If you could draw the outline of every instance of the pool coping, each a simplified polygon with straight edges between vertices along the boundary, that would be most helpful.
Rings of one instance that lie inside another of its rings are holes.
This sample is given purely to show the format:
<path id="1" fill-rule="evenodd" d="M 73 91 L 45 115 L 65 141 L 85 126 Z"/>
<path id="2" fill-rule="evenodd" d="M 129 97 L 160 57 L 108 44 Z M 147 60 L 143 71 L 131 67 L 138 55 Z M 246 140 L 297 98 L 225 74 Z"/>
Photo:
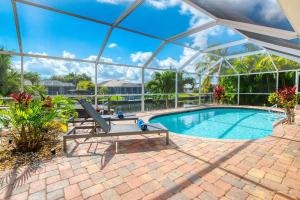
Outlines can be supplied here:
<path id="1" fill-rule="evenodd" d="M 164 113 L 158 114 L 154 114 L 148 118 L 148 122 L 152 119 L 153 119 L 157 117 L 169 115 L 173 114 L 177 114 L 187 112 L 192 112 L 200 110 L 207 110 L 217 108 L 237 109 L 240 108 L 252 110 L 260 110 L 267 111 L 271 108 L 266 107 L 252 106 L 246 106 L 218 105 L 210 105 L 207 107 L 201 107 L 189 108 L 186 110 L 181 110 L 171 111 Z M 180 134 L 175 132 L 170 131 L 170 133 L 171 133 L 177 136 L 185 138 L 205 140 L 212 141 L 221 142 L 238 143 L 251 142 L 249 141 L 256 142 L 261 142 L 265 141 L 274 135 L 274 128 L 275 128 L 280 124 L 281 124 L 287 120 L 287 118 L 283 118 L 283 119 L 277 121 L 272 124 L 273 129 L 271 134 L 267 136 L 262 138 L 252 139 L 242 139 L 238 140 L 228 139 L 220 139 L 203 137 L 193 136 Z M 285 112 L 277 108 L 272 108 L 270 109 L 274 112 L 280 113 L 284 113 Z"/>

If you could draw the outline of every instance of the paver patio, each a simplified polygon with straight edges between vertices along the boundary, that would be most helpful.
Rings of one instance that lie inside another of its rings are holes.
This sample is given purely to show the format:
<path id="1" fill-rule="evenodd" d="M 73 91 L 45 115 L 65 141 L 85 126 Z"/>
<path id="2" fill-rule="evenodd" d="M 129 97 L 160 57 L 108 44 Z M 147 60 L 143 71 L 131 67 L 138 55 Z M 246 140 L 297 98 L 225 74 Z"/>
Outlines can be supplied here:
<path id="1" fill-rule="evenodd" d="M 142 136 L 120 137 L 119 154 L 114 154 L 115 146 L 110 140 L 91 139 L 86 141 L 69 142 L 69 157 L 60 157 L 43 164 L 2 172 L 0 186 L 0 199 L 35 199 L 39 200 L 46 199 L 140 199 L 218 199 L 295 199 L 300 198 L 300 127 L 296 125 L 289 126 L 280 124 L 275 128 L 273 136 L 258 140 L 235 142 L 187 137 L 171 134 L 170 139 L 172 144 L 165 146 L 164 136 Z M 145 120 L 154 113 L 145 113 L 141 115 Z M 297 121 L 300 115 L 298 110 Z"/>

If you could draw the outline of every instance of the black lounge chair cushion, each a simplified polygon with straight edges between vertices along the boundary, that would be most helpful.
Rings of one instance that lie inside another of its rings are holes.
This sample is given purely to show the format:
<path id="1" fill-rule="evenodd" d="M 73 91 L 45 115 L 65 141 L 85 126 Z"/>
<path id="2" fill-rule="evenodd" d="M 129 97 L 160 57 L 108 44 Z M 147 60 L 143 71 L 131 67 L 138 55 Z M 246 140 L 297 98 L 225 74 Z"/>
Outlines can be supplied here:
<path id="1" fill-rule="evenodd" d="M 95 120 L 95 122 L 99 124 L 101 128 L 105 133 L 109 133 L 110 132 L 110 128 L 111 128 L 109 125 L 94 108 L 91 104 L 87 102 L 83 99 L 79 100 L 79 102 L 86 111 L 90 116 L 91 117 Z"/>

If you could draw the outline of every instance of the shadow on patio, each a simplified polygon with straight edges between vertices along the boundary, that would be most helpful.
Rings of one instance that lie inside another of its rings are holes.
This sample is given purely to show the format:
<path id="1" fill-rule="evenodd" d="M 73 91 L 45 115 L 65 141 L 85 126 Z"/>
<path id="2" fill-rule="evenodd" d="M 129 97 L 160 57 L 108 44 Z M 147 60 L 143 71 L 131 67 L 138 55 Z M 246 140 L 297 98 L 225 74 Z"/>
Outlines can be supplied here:
<path id="1" fill-rule="evenodd" d="M 85 141 L 82 139 L 81 141 L 75 140 L 75 144 L 71 151 L 67 153 L 67 157 L 82 157 L 97 156 L 101 156 L 101 170 L 105 168 L 105 167 L 109 162 L 116 154 L 115 149 L 115 144 L 112 140 L 105 141 L 101 140 L 93 139 L 93 141 Z M 145 138 L 139 139 L 133 139 L 119 140 L 118 150 L 118 154 L 142 153 L 143 152 L 158 152 L 163 150 L 172 149 L 177 149 L 179 148 L 170 138 L 169 145 L 165 145 L 165 141 L 164 138 L 153 138 L 145 136 L 140 136 Z"/>
<path id="2" fill-rule="evenodd" d="M 225 169 L 224 167 L 221 167 L 221 164 L 234 157 L 236 154 L 245 149 L 252 144 L 255 140 L 253 140 L 244 143 L 223 156 L 221 158 L 214 162 L 210 162 L 206 160 L 200 158 L 179 148 L 176 149 L 177 151 L 195 159 L 210 165 L 202 169 L 195 173 L 186 180 L 169 189 L 165 192 L 160 194 L 157 198 L 162 198 L 166 199 L 171 197 L 177 193 L 181 191 L 191 185 L 193 181 L 200 179 L 204 176 L 212 171 L 217 168 L 220 169 L 241 179 L 261 187 L 278 195 L 286 199 L 290 199 L 293 200 L 294 198 L 289 196 L 286 194 L 279 192 L 272 188 L 250 179 L 233 171 Z"/>

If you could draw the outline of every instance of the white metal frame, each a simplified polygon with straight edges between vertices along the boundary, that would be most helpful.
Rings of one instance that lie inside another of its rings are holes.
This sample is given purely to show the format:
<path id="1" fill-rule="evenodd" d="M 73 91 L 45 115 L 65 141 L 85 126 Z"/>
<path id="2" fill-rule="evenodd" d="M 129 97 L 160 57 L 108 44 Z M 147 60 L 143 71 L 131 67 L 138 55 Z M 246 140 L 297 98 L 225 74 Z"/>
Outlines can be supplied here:
<path id="1" fill-rule="evenodd" d="M 170 69 L 176 72 L 176 89 L 178 89 L 178 72 L 184 72 L 184 68 L 186 67 L 199 56 L 203 53 L 208 53 L 220 58 L 217 62 L 208 67 L 205 71 L 209 71 L 213 67 L 225 61 L 233 69 L 238 77 L 245 74 L 241 74 L 227 61 L 230 59 L 263 53 L 267 53 L 276 71 L 264 72 L 259 73 L 277 73 L 277 83 L 276 87 L 278 90 L 278 76 L 279 72 L 270 54 L 284 57 L 300 63 L 300 51 L 295 49 L 288 48 L 262 41 L 248 38 L 237 30 L 244 30 L 250 32 L 257 33 L 284 39 L 290 39 L 299 37 L 296 32 L 284 30 L 257 25 L 218 18 L 189 0 L 182 0 L 186 3 L 210 17 L 213 21 L 207 23 L 200 26 L 166 39 L 139 31 L 120 26 L 120 23 L 146 1 L 144 0 L 135 0 L 127 10 L 120 15 L 114 23 L 110 23 L 96 19 L 58 9 L 32 2 L 29 0 L 11 0 L 14 16 L 19 49 L 19 53 L 10 51 L 0 51 L 0 54 L 4 54 L 20 56 L 21 60 L 21 89 L 23 92 L 24 86 L 24 57 L 61 60 L 75 62 L 81 62 L 95 65 L 95 103 L 97 103 L 97 80 L 98 76 L 97 69 L 99 64 L 115 66 L 139 68 L 142 72 L 142 109 L 144 112 L 144 94 L 145 90 L 144 85 L 144 76 L 146 68 L 161 71 L 165 71 L 168 69 L 162 69 L 148 66 L 153 60 L 167 44 L 171 43 L 196 50 L 196 54 L 189 59 L 181 66 L 177 69 Z M 73 17 L 101 24 L 105 26 L 110 26 L 104 41 L 99 50 L 99 52 L 95 61 L 80 59 L 43 55 L 28 53 L 23 52 L 22 40 L 20 32 L 18 13 L 16 3 L 19 3 Z M 119 29 L 130 32 L 161 41 L 162 43 L 158 48 L 145 63 L 143 66 L 127 65 L 129 64 L 112 63 L 101 61 L 101 57 L 106 47 L 112 33 L 114 29 Z M 245 39 L 207 48 L 203 50 L 186 45 L 177 43 L 176 40 L 208 29 L 217 25 L 221 25 L 229 27 L 238 32 L 245 37 Z M 234 46 L 241 45 L 247 43 L 252 43 L 262 48 L 263 50 L 228 56 L 223 57 L 212 53 L 211 52 L 215 50 L 227 48 Z M 199 89 L 201 89 L 201 73 L 200 76 L 200 80 Z M 298 70 L 284 70 L 287 71 L 294 71 L 298 74 Z M 177 91 L 176 92 L 176 107 L 177 105 Z M 249 74 L 258 74 L 256 73 L 246 73 Z M 298 77 L 296 82 L 299 82 Z M 220 66 L 219 71 L 220 73 L 221 68 Z"/>

